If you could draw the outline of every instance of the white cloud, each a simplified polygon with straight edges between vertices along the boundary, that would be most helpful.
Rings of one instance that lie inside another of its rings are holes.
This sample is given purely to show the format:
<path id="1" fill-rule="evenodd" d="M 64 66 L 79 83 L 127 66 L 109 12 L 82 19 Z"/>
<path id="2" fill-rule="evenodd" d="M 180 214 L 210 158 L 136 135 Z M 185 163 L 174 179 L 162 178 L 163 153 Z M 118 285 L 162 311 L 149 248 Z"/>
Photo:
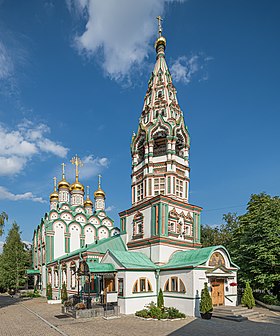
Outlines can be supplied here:
<path id="1" fill-rule="evenodd" d="M 97 157 L 96 158 L 92 155 L 89 155 L 83 158 L 82 159 L 83 165 L 81 168 L 81 178 L 85 178 L 86 179 L 91 177 L 96 176 L 102 172 L 103 170 L 109 166 L 109 159 L 105 157 L 101 158 Z"/>
<path id="2" fill-rule="evenodd" d="M 9 77 L 13 74 L 14 68 L 13 62 L 11 57 L 8 53 L 7 49 L 4 45 L 2 41 L 0 41 L 0 81 Z"/>
<path id="3" fill-rule="evenodd" d="M 113 205 L 106 207 L 105 211 L 108 212 L 109 212 L 115 209 L 115 206 Z"/>
<path id="4" fill-rule="evenodd" d="M 123 0 L 108 0 L 104 1 L 92 0 L 66 0 L 67 6 L 70 12 L 76 17 L 82 18 L 86 24 L 82 32 L 76 36 L 74 45 L 78 49 L 79 53 L 88 57 L 97 56 L 101 62 L 102 67 L 106 75 L 115 80 L 120 81 L 130 79 L 131 70 L 141 70 L 151 48 L 149 46 L 152 39 L 155 39 L 157 26 L 155 18 L 159 15 L 163 16 L 165 8 L 165 4 L 173 2 L 184 2 L 184 0 L 143 0 L 139 1 Z"/>
<path id="5" fill-rule="evenodd" d="M 199 80 L 208 80 L 208 75 L 204 71 L 206 63 L 213 59 L 210 57 L 205 57 L 201 54 L 197 54 L 190 57 L 184 56 L 179 56 L 176 60 L 172 62 L 172 65 L 170 69 L 174 82 L 181 82 L 185 84 L 189 84 L 194 76 L 200 76 Z"/>
<path id="6" fill-rule="evenodd" d="M 11 175 L 16 174 L 22 171 L 27 163 L 35 154 L 39 154 L 45 152 L 61 157 L 66 157 L 68 149 L 59 144 L 58 144 L 44 136 L 51 131 L 46 125 L 42 124 L 36 125 L 26 119 L 23 123 L 19 124 L 15 130 L 10 130 L 6 127 L 0 125 L 0 137 L 1 141 L 0 146 L 0 175 Z"/>
<path id="7" fill-rule="evenodd" d="M 6 189 L 5 187 L 1 186 L 0 187 L 0 200 L 20 201 L 23 200 L 30 200 L 34 202 L 44 203 L 46 202 L 43 198 L 39 197 L 36 197 L 32 192 L 28 192 L 21 194 L 14 194 Z"/>

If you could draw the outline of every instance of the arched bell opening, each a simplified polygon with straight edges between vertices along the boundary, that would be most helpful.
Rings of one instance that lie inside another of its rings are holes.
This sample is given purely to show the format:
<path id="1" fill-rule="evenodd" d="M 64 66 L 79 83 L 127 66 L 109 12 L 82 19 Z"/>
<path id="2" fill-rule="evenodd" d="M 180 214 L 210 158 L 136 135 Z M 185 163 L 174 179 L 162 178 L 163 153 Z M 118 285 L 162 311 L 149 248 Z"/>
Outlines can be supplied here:
<path id="1" fill-rule="evenodd" d="M 180 134 L 178 134 L 177 137 L 177 139 L 175 147 L 175 152 L 177 156 L 182 157 L 184 156 L 184 150 L 185 144 L 183 136 Z"/>
<path id="2" fill-rule="evenodd" d="M 156 132 L 153 137 L 154 143 L 153 152 L 153 156 L 155 157 L 162 156 L 167 154 L 167 133 L 165 130 L 161 130 L 157 132 Z"/>

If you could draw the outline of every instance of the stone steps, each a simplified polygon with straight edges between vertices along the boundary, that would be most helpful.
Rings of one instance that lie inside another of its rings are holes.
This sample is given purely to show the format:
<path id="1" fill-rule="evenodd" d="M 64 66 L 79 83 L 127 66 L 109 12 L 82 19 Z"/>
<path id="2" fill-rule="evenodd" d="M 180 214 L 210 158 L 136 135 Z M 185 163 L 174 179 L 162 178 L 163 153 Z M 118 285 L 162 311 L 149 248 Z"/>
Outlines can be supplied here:
<path id="1" fill-rule="evenodd" d="M 213 311 L 213 317 L 225 319 L 240 322 L 246 320 L 258 320 L 266 317 L 265 316 L 265 315 L 251 309 L 244 307 L 218 306 L 220 307 L 215 307 Z"/>

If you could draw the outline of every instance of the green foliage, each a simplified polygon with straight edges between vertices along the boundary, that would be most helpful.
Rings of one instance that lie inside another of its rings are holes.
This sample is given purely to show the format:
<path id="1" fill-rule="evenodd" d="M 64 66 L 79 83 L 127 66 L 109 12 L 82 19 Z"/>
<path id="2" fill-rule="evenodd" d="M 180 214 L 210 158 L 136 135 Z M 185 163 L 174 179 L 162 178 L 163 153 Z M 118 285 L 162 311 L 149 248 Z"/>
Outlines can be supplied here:
<path id="1" fill-rule="evenodd" d="M 181 313 L 178 309 L 174 307 L 170 307 L 166 308 L 164 307 L 160 308 L 156 306 L 155 302 L 151 302 L 147 307 L 147 308 L 136 312 L 135 315 L 140 317 L 147 318 L 151 318 L 160 320 L 161 319 L 166 319 L 185 318 L 185 314 Z"/>
<path id="2" fill-rule="evenodd" d="M 48 300 L 52 300 L 52 287 L 50 283 L 48 283 L 46 289 L 46 295 Z"/>
<path id="3" fill-rule="evenodd" d="M 200 308 L 200 312 L 202 313 L 206 313 L 214 311 L 213 310 L 212 299 L 210 295 L 208 290 L 208 286 L 206 282 L 204 283 L 204 287 L 201 292 Z"/>
<path id="4" fill-rule="evenodd" d="M 246 286 L 241 300 L 241 303 L 251 309 L 252 308 L 255 306 L 255 302 L 251 287 L 250 286 L 249 282 L 246 282 Z"/>
<path id="5" fill-rule="evenodd" d="M 260 289 L 269 292 L 277 296 L 278 301 L 280 301 L 280 198 L 261 193 L 262 194 L 253 194 L 249 200 L 246 213 L 238 217 L 234 214 L 229 213 L 223 216 L 225 223 L 218 227 L 202 226 L 201 235 L 201 241 L 203 246 L 224 245 L 228 250 L 234 263 L 240 267 L 238 274 L 238 284 L 244 287 L 247 280 L 254 290 Z"/>
<path id="6" fill-rule="evenodd" d="M 18 290 L 20 286 L 23 286 L 26 282 L 27 279 L 25 271 L 30 265 L 29 251 L 26 251 L 24 243 L 21 240 L 20 235 L 19 226 L 14 222 L 9 232 L 3 247 L 3 252 L 1 256 L 0 263 L 0 287 L 8 289 L 14 289 Z"/>
<path id="7" fill-rule="evenodd" d="M 61 297 L 62 303 L 63 303 L 68 300 L 67 288 L 65 283 L 64 281 L 62 286 L 61 293 Z"/>
<path id="8" fill-rule="evenodd" d="M 164 306 L 164 299 L 162 290 L 160 287 L 160 289 L 157 300 L 157 304 L 158 308 L 161 308 L 161 310 Z"/>
<path id="9" fill-rule="evenodd" d="M 3 211 L 0 215 L 0 236 L 2 236 L 4 231 L 3 228 L 4 230 L 5 221 L 8 221 L 8 215 L 4 212 Z"/>
<path id="10" fill-rule="evenodd" d="M 273 295 L 265 293 L 254 293 L 255 298 L 264 303 L 270 305 L 275 305 L 280 306 L 280 301 L 278 300 L 276 295 Z"/>

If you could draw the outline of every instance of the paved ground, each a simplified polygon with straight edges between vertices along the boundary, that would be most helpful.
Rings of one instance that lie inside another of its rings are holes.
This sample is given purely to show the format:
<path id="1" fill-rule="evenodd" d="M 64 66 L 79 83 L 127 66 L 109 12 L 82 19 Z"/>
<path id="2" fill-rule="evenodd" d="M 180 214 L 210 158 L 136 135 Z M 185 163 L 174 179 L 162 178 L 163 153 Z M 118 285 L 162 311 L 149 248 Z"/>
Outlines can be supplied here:
<path id="1" fill-rule="evenodd" d="M 266 311 L 272 316 L 276 323 L 272 323 L 271 319 L 266 322 L 258 322 L 252 321 L 236 322 L 223 320 L 214 318 L 208 321 L 192 318 L 176 321 L 147 321 L 136 318 L 133 316 L 122 316 L 118 319 L 104 320 L 103 318 L 81 319 L 76 320 L 71 318 L 58 319 L 56 316 L 61 315 L 60 309 L 60 305 L 48 305 L 44 299 L 40 298 L 29 300 L 16 300 L 4 295 L 0 295 L 0 336 L 19 336 L 23 335 L 58 336 L 60 335 L 69 336 L 92 335 L 97 336 L 107 334 L 117 336 L 130 335 L 128 336 L 149 335 L 157 336 L 166 335 L 179 336 L 183 335 L 202 336 L 209 336 L 213 335 L 218 336 L 233 336 L 237 335 L 248 336 L 280 336 L 280 314 Z"/>

